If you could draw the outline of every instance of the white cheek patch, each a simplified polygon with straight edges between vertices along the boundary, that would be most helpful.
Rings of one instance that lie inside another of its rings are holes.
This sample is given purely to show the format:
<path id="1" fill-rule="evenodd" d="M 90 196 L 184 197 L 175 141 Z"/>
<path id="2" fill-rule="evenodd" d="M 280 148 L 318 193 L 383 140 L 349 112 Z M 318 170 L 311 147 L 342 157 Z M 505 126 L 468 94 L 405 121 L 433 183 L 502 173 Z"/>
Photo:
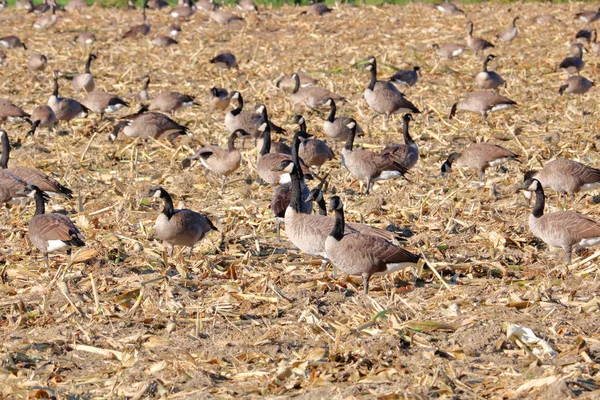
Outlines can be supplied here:
<path id="1" fill-rule="evenodd" d="M 162 192 L 158 190 L 156 191 L 155 192 L 153 196 L 155 198 L 160 198 L 161 193 Z"/>
<path id="2" fill-rule="evenodd" d="M 586 191 L 593 190 L 599 187 L 600 187 L 600 182 L 594 182 L 596 183 L 585 184 L 581 187 L 580 191 Z"/>
<path id="3" fill-rule="evenodd" d="M 290 183 L 291 181 L 291 177 L 289 173 L 285 173 L 280 175 L 279 183 L 282 184 Z"/>
<path id="4" fill-rule="evenodd" d="M 598 238 L 592 238 L 584 239 L 579 242 L 579 245 L 585 247 L 589 246 L 593 246 L 599 243 L 600 243 L 600 237 L 596 237 Z"/>
<path id="5" fill-rule="evenodd" d="M 70 248 L 71 246 L 67 244 L 60 240 L 51 240 L 47 241 L 47 252 L 52 252 Z"/>
<path id="6" fill-rule="evenodd" d="M 511 104 L 500 104 L 490 108 L 492 109 L 488 112 L 494 112 L 503 110 L 512 108 L 515 107 Z"/>
<path id="7" fill-rule="evenodd" d="M 510 157 L 506 157 L 504 158 L 500 158 L 489 162 L 489 166 L 492 167 L 500 165 L 512 159 Z"/>
<path id="8" fill-rule="evenodd" d="M 533 194 L 532 192 L 528 190 L 524 190 L 523 192 L 523 196 L 527 199 L 529 200 L 531 199 Z"/>

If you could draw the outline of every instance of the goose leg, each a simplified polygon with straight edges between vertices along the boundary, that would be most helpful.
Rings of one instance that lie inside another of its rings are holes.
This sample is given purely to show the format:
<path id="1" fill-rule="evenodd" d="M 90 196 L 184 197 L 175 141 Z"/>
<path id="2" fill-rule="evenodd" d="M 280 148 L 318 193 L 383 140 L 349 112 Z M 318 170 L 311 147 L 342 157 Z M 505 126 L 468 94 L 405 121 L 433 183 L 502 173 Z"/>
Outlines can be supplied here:
<path id="1" fill-rule="evenodd" d="M 49 261 L 49 257 L 47 252 L 45 252 L 43 253 L 46 265 L 47 268 L 50 269 Z"/>
<path id="2" fill-rule="evenodd" d="M 276 218 L 277 221 L 276 226 L 277 238 L 278 242 L 281 242 L 280 231 L 280 219 L 278 218 Z"/>
<path id="3" fill-rule="evenodd" d="M 363 274 L 363 279 L 364 295 L 368 295 L 369 287 L 369 283 L 370 275 L 368 274 Z"/>
<path id="4" fill-rule="evenodd" d="M 8 221 L 10 218 L 10 211 L 9 206 L 6 202 L 5 207 L 5 216 Z"/>
<path id="5" fill-rule="evenodd" d="M 221 194 L 223 193 L 225 185 L 226 180 L 226 176 L 224 175 L 222 178 L 221 190 Z"/>
<path id="6" fill-rule="evenodd" d="M 572 256 L 572 246 L 566 246 L 564 249 L 566 253 L 566 259 L 567 267 L 571 264 Z"/>
<path id="7" fill-rule="evenodd" d="M 368 195 L 370 192 L 371 186 L 372 184 L 371 179 L 368 179 L 367 182 L 367 186 L 366 190 L 365 195 Z"/>
<path id="8" fill-rule="evenodd" d="M 168 253 L 169 257 L 172 257 L 173 256 L 174 246 L 170 244 L 168 246 Z"/>
<path id="9" fill-rule="evenodd" d="M 479 176 L 480 181 L 484 182 L 485 180 L 485 173 L 482 169 L 481 171 L 480 169 Z"/>
<path id="10" fill-rule="evenodd" d="M 71 264 L 71 257 L 72 249 L 69 248 L 66 253 L 67 253 L 68 264 Z"/>
<path id="11" fill-rule="evenodd" d="M 193 246 L 190 246 L 188 253 L 188 257 L 191 257 L 192 256 L 193 248 L 195 246 L 191 245 Z"/>

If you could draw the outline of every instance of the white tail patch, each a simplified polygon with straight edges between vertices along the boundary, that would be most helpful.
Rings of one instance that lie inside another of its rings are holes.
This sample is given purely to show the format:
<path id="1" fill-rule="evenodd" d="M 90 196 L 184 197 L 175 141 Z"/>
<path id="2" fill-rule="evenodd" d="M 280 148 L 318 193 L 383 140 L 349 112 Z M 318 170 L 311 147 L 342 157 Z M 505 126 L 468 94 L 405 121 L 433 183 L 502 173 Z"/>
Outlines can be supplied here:
<path id="1" fill-rule="evenodd" d="M 500 158 L 489 162 L 489 166 L 493 167 L 496 166 L 500 165 L 512 159 L 513 158 L 507 157 L 503 158 Z"/>
<path id="2" fill-rule="evenodd" d="M 107 107 L 104 111 L 104 112 L 109 113 L 117 111 L 125 106 L 122 104 L 114 104 L 116 105 L 111 105 Z"/>
<path id="3" fill-rule="evenodd" d="M 53 252 L 66 249 L 71 247 L 71 246 L 64 242 L 60 240 L 48 240 L 47 243 L 47 252 Z"/>
<path id="4" fill-rule="evenodd" d="M 371 180 L 373 181 L 373 182 L 381 180 L 395 179 L 402 178 L 402 174 L 398 171 L 383 171 L 379 176 Z"/>
<path id="5" fill-rule="evenodd" d="M 383 275 L 409 268 L 416 266 L 417 266 L 417 263 L 409 262 L 404 262 L 402 263 L 394 263 L 386 264 L 386 270 L 384 271 L 375 273 L 375 275 Z"/>
<path id="6" fill-rule="evenodd" d="M 182 107 L 189 107 L 193 105 L 193 102 L 184 102 L 182 105 Z"/>
<path id="7" fill-rule="evenodd" d="M 584 239 L 579 242 L 579 245 L 583 247 L 592 246 L 596 245 L 596 244 L 600 243 L 600 237 L 595 237 L 597 238 L 590 238 Z"/>
<path id="8" fill-rule="evenodd" d="M 461 49 L 454 50 L 452 53 L 452 56 L 456 56 L 460 55 L 463 51 L 462 47 Z"/>
<path id="9" fill-rule="evenodd" d="M 512 108 L 514 108 L 514 105 L 504 103 L 506 104 L 500 104 L 493 107 L 491 109 L 489 112 L 494 112 Z"/>
<path id="10" fill-rule="evenodd" d="M 581 187 L 580 191 L 588 191 L 593 190 L 599 187 L 600 187 L 600 182 L 594 182 L 596 183 L 585 184 Z"/>

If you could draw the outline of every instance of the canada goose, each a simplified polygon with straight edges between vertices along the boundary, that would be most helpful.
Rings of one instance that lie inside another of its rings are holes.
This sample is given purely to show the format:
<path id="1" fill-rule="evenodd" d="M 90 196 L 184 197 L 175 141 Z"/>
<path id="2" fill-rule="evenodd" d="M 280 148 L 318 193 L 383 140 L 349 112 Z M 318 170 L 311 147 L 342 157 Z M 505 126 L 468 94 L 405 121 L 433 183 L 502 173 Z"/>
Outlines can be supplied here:
<path id="1" fill-rule="evenodd" d="M 559 65 L 559 69 L 560 68 L 569 76 L 576 74 L 579 75 L 580 71 L 584 68 L 585 64 L 582 58 L 582 54 L 581 56 L 568 57 L 563 60 Z"/>
<path id="2" fill-rule="evenodd" d="M 219 24 L 225 25 L 230 23 L 239 22 L 243 21 L 243 18 L 235 14 L 230 12 L 220 11 L 211 11 L 210 14 L 210 18 L 214 21 Z"/>
<path id="3" fill-rule="evenodd" d="M 0 203 L 5 204 L 5 215 L 6 219 L 10 218 L 10 204 L 18 200 L 18 198 L 25 197 L 26 193 L 23 192 L 27 185 L 27 183 L 15 175 L 5 170 L 0 169 Z"/>
<path id="4" fill-rule="evenodd" d="M 48 253 L 65 250 L 67 254 L 69 263 L 71 260 L 71 251 L 72 247 L 81 247 L 85 245 L 83 236 L 77 227 L 69 218 L 62 214 L 53 213 L 49 214 L 45 214 L 45 204 L 48 200 L 47 196 L 41 189 L 34 185 L 29 184 L 26 188 L 27 196 L 35 198 L 36 208 L 35 213 L 29 224 L 29 229 L 28 233 L 31 243 L 43 253 L 47 268 L 49 268 L 49 262 Z"/>
<path id="5" fill-rule="evenodd" d="M 154 38 L 153 38 L 151 42 L 154 46 L 159 47 L 167 47 L 169 46 L 178 44 L 178 42 L 174 39 L 168 36 L 158 36 Z"/>
<path id="6" fill-rule="evenodd" d="M 21 167 L 8 167 L 8 165 L 10 154 L 10 145 L 7 132 L 4 130 L 0 130 L 0 139 L 2 151 L 0 159 L 0 168 L 16 176 L 29 184 L 33 184 L 49 195 L 63 195 L 70 199 L 72 198 L 72 191 L 66 187 L 62 185 L 52 177 L 37 169 Z"/>
<path id="7" fill-rule="evenodd" d="M 156 198 L 162 198 L 165 206 L 154 223 L 158 238 L 167 244 L 169 257 L 172 257 L 173 251 L 175 245 L 185 246 L 189 247 L 188 256 L 191 256 L 194 245 L 203 239 L 210 231 L 219 231 L 206 216 L 188 209 L 174 209 L 172 199 L 170 195 L 166 190 L 159 186 L 155 186 L 150 189 L 146 196 Z"/>
<path id="8" fill-rule="evenodd" d="M 129 107 L 129 104 L 117 97 L 103 91 L 93 90 L 95 91 L 88 92 L 81 103 L 88 109 L 93 112 L 100 114 L 100 120 L 103 120 L 105 113 L 112 113 L 124 107 Z"/>
<path id="9" fill-rule="evenodd" d="M 270 153 L 279 153 L 291 155 L 292 154 L 292 150 L 290 146 L 280 140 L 281 141 L 273 141 L 271 137 Z M 255 147 L 260 150 L 264 143 L 264 132 L 261 132 L 257 138 Z M 271 125 L 271 129 L 273 132 L 272 123 Z"/>
<path id="10" fill-rule="evenodd" d="M 135 92 L 127 94 L 125 97 L 129 98 L 133 98 L 138 102 L 149 102 L 151 99 L 149 95 L 148 89 L 150 82 L 150 78 L 147 74 L 138 79 L 144 82 L 140 91 L 136 93 Z"/>
<path id="11" fill-rule="evenodd" d="M 367 59 L 369 63 L 366 67 L 370 72 L 371 77 L 370 82 L 364 92 L 364 97 L 368 105 L 376 112 L 384 115 L 386 123 L 391 114 L 402 113 L 421 113 L 418 109 L 399 92 L 397 88 L 389 81 L 377 81 L 377 63 L 375 57 L 369 56 Z"/>
<path id="12" fill-rule="evenodd" d="M 345 145 L 342 151 L 342 163 L 349 172 L 360 180 L 365 180 L 367 185 L 365 194 L 368 195 L 373 182 L 404 177 L 408 170 L 405 166 L 398 163 L 388 156 L 377 154 L 368 150 L 353 149 L 353 145 L 356 132 L 356 122 L 352 119 L 347 128 L 351 130 Z"/>
<path id="13" fill-rule="evenodd" d="M 294 73 L 289 73 L 291 74 L 284 75 L 278 78 L 275 82 L 275 86 L 285 91 L 293 91 L 295 87 L 296 83 L 294 76 Z M 316 85 L 318 82 L 317 80 L 300 71 L 296 73 L 298 75 L 300 82 L 300 87 L 304 88 L 305 87 Z"/>
<path id="14" fill-rule="evenodd" d="M 571 76 L 566 80 L 564 84 L 560 86 L 558 92 L 561 97 L 564 93 L 571 94 L 580 94 L 582 95 L 589 91 L 595 84 L 582 76 Z"/>
<path id="15" fill-rule="evenodd" d="M 38 15 L 43 14 L 50 10 L 52 6 L 56 7 L 58 5 L 57 4 L 54 0 L 51 5 L 50 3 L 52 2 L 46 1 L 45 1 L 41 3 L 33 6 L 33 8 L 28 12 Z"/>
<path id="16" fill-rule="evenodd" d="M 259 177 L 265 182 L 272 186 L 288 183 L 290 182 L 290 176 L 289 172 L 283 172 L 276 169 L 283 160 L 289 160 L 293 159 L 290 155 L 281 153 L 270 153 L 271 141 L 271 130 L 268 123 L 264 123 L 259 127 L 259 131 L 263 132 L 263 145 L 259 153 L 256 166 Z"/>
<path id="17" fill-rule="evenodd" d="M 87 32 L 81 32 L 76 36 L 75 41 L 82 45 L 91 45 L 96 39 L 95 35 L 93 33 Z"/>
<path id="18" fill-rule="evenodd" d="M 46 128 L 50 130 L 54 130 L 54 125 L 56 121 L 56 116 L 54 112 L 50 106 L 46 105 L 42 105 L 34 108 L 31 114 L 30 119 L 32 125 L 30 130 L 27 135 L 29 136 L 33 136 L 38 128 L 42 127 Z"/>
<path id="19" fill-rule="evenodd" d="M 503 42 L 509 42 L 516 38 L 518 34 L 518 27 L 516 26 L 516 22 L 519 18 L 519 16 L 515 16 L 513 19 L 511 27 L 499 33 L 497 36 L 498 39 Z"/>
<path id="20" fill-rule="evenodd" d="M 499 74 L 494 71 L 488 71 L 487 67 L 489 62 L 490 61 L 497 57 L 493 54 L 489 54 L 485 59 L 483 63 L 483 70 L 477 74 L 475 78 L 477 85 L 480 89 L 496 89 L 501 86 L 505 85 L 505 81 Z"/>
<path id="21" fill-rule="evenodd" d="M 89 5 L 83 0 L 71 0 L 64 6 L 64 10 L 70 12 L 80 9 L 84 9 L 89 7 Z"/>
<path id="22" fill-rule="evenodd" d="M 128 0 L 127 5 L 123 6 L 123 8 L 121 9 L 128 11 L 133 11 L 137 9 L 137 8 L 133 0 Z"/>
<path id="23" fill-rule="evenodd" d="M 174 38 L 180 34 L 182 30 L 180 25 L 176 24 L 171 24 L 168 28 L 168 32 L 170 37 Z"/>
<path id="24" fill-rule="evenodd" d="M 457 110 L 469 111 L 482 114 L 482 120 L 485 121 L 489 113 L 512 108 L 517 104 L 508 98 L 489 91 L 475 91 L 467 94 L 467 97 L 463 100 L 457 103 L 453 104 L 450 114 L 449 119 L 452 119 L 455 115 Z"/>
<path id="25" fill-rule="evenodd" d="M 592 41 L 593 33 L 594 29 L 590 30 L 584 29 L 582 29 L 577 32 L 575 36 L 575 40 L 580 43 L 583 43 L 588 44 Z"/>
<path id="26" fill-rule="evenodd" d="M 467 24 L 467 35 L 466 40 L 467 42 L 467 46 L 474 50 L 476 54 L 481 51 L 482 52 L 489 48 L 493 48 L 495 46 L 488 41 L 481 38 L 475 37 L 472 36 L 473 28 L 473 24 L 470 20 Z"/>
<path id="27" fill-rule="evenodd" d="M 195 3 L 198 9 L 210 12 L 216 9 L 216 6 L 213 0 L 199 0 Z"/>
<path id="28" fill-rule="evenodd" d="M 533 18 L 534 21 L 539 24 L 548 24 L 553 23 L 560 22 L 557 18 L 552 15 L 546 14 L 545 14 Z"/>
<path id="29" fill-rule="evenodd" d="M 314 166 L 319 168 L 326 162 L 334 158 L 334 155 L 332 151 L 322 140 L 312 138 L 310 139 L 304 139 L 300 142 L 299 149 L 299 156 L 307 166 Z M 298 124 L 300 128 L 300 131 L 306 132 L 306 123 L 304 118 L 297 114 L 294 118 L 294 123 Z"/>
<path id="30" fill-rule="evenodd" d="M 363 277 L 364 294 L 367 295 L 369 290 L 369 281 L 372 275 L 380 275 L 387 274 L 404 269 L 417 266 L 420 257 L 384 239 L 358 232 L 354 233 L 346 233 L 343 206 L 341 199 L 337 196 L 333 196 L 330 200 L 329 209 L 335 212 L 335 223 L 325 242 L 325 252 L 330 261 L 344 272 L 350 275 L 359 275 Z"/>
<path id="31" fill-rule="evenodd" d="M 170 14 L 172 18 L 183 19 L 187 19 L 194 14 L 196 10 L 196 6 L 190 1 L 182 2 L 184 3 L 173 8 Z"/>
<path id="32" fill-rule="evenodd" d="M 9 100 L 4 99 L 0 99 L 0 123 L 4 124 L 7 120 L 10 122 L 29 122 L 30 115 L 24 111 L 19 107 L 15 105 Z"/>
<path id="33" fill-rule="evenodd" d="M 325 14 L 329 13 L 333 10 L 329 8 L 329 7 L 322 3 L 313 3 L 307 7 L 307 9 L 301 12 L 301 15 L 308 15 L 321 16 Z"/>
<path id="34" fill-rule="evenodd" d="M 387 157 L 404 166 L 408 170 L 415 166 L 419 158 L 419 150 L 417 145 L 409 134 L 409 122 L 414 120 L 412 114 L 405 114 L 403 117 L 403 130 L 404 144 L 396 144 L 387 146 L 381 151 L 380 156 Z"/>
<path id="35" fill-rule="evenodd" d="M 37 53 L 39 54 L 33 54 L 30 58 L 28 62 L 27 67 L 30 71 L 42 71 L 46 68 L 47 64 L 47 59 L 45 55 L 41 54 Z"/>
<path id="36" fill-rule="evenodd" d="M 188 95 L 173 91 L 168 91 L 166 92 L 162 92 L 158 95 L 152 99 L 148 107 L 149 110 L 152 111 L 158 110 L 163 112 L 172 114 L 176 111 L 193 105 L 198 105 L 195 101 L 193 97 Z"/>
<path id="37" fill-rule="evenodd" d="M 534 236 L 538 237 L 550 246 L 560 247 L 566 252 L 566 261 L 567 265 L 571 263 L 572 250 L 575 245 L 583 247 L 592 246 L 600 243 L 600 225 L 589 217 L 572 211 L 560 211 L 544 214 L 545 198 L 542 184 L 537 179 L 533 179 L 527 190 L 535 192 L 535 203 L 529 218 L 529 227 Z"/>
<path id="38" fill-rule="evenodd" d="M 242 11 L 248 12 L 255 11 L 253 12 L 258 12 L 258 8 L 254 2 L 253 0 L 239 0 L 237 3 L 237 8 L 241 10 Z"/>
<path id="39" fill-rule="evenodd" d="M 221 111 L 226 110 L 230 103 L 230 96 L 227 90 L 223 88 L 218 88 L 214 87 L 210 89 L 210 95 L 209 102 L 211 110 L 215 111 L 216 110 Z"/>
<path id="40" fill-rule="evenodd" d="M 145 140 L 150 138 L 157 139 L 166 135 L 170 136 L 171 134 L 183 135 L 187 134 L 187 128 L 179 124 L 164 114 L 153 112 L 146 112 L 144 106 L 139 112 L 133 115 L 124 117 L 123 120 L 116 124 L 113 131 L 109 136 L 109 139 L 112 143 L 117 137 L 118 133 L 122 130 L 125 135 L 131 138 L 140 138 Z"/>
<path id="41" fill-rule="evenodd" d="M 585 11 L 578 13 L 575 15 L 574 19 L 578 19 L 588 24 L 600 19 L 600 9 L 597 10 L 599 11 Z"/>
<path id="42" fill-rule="evenodd" d="M 8 49 L 12 49 L 14 48 L 21 47 L 25 50 L 27 50 L 27 48 L 25 45 L 18 37 L 11 35 L 12 36 L 7 36 L 0 38 L 0 45 Z"/>
<path id="43" fill-rule="evenodd" d="M 58 78 L 58 71 L 54 71 L 53 76 L 53 80 L 54 84 L 52 93 L 48 100 L 47 104 L 54 112 L 57 121 L 63 121 L 68 122 L 81 116 L 87 116 L 89 109 L 74 99 L 68 98 L 58 97 L 59 93 Z"/>
<path id="44" fill-rule="evenodd" d="M 410 70 L 401 70 L 396 72 L 391 76 L 389 80 L 397 84 L 401 84 L 410 87 L 414 86 L 418 81 L 418 76 L 420 72 L 420 66 L 415 66 Z"/>
<path id="45" fill-rule="evenodd" d="M 591 44 L 591 49 L 595 54 L 600 55 L 600 43 L 597 42 L 597 34 L 596 29 L 593 29 L 592 32 L 592 36 L 590 46 Z"/>
<path id="46" fill-rule="evenodd" d="M 55 14 L 56 8 L 55 6 L 51 6 L 51 14 L 42 16 L 37 19 L 33 24 L 32 27 L 36 29 L 47 29 L 53 26 L 58 20 L 58 16 Z"/>
<path id="47" fill-rule="evenodd" d="M 230 135 L 227 144 L 227 149 L 224 149 L 216 145 L 211 145 L 200 148 L 190 159 L 194 159 L 199 160 L 205 168 L 219 175 L 222 175 L 222 179 L 221 192 L 223 192 L 227 176 L 228 176 L 234 172 L 239 168 L 241 160 L 241 153 L 235 146 L 235 140 L 244 136 L 248 136 L 248 133 L 241 129 L 238 129 Z"/>
<path id="48" fill-rule="evenodd" d="M 452 43 L 447 43 L 440 45 L 436 44 L 432 44 L 432 47 L 435 51 L 438 56 L 446 58 L 450 60 L 451 59 L 463 53 L 466 47 L 460 44 Z"/>
<path id="49" fill-rule="evenodd" d="M 150 23 L 147 18 L 146 13 L 147 4 L 145 3 L 142 8 L 143 16 L 143 23 L 139 25 L 133 26 L 130 30 L 123 34 L 122 38 L 136 38 L 139 36 L 147 36 L 150 31 L 151 27 Z"/>
<path id="50" fill-rule="evenodd" d="M 445 2 L 437 4 L 434 4 L 433 7 L 442 12 L 445 14 L 460 14 L 464 16 L 467 15 L 453 3 L 452 3 L 447 0 Z"/>
<path id="51" fill-rule="evenodd" d="M 143 8 L 147 8 L 153 10 L 160 10 L 164 8 L 168 7 L 169 4 L 166 1 L 162 0 L 147 0 L 147 4 L 143 5 Z"/>
<path id="52" fill-rule="evenodd" d="M 235 55 L 230 52 L 225 52 L 217 55 L 208 62 L 214 64 L 221 68 L 230 69 L 234 68 L 239 70 L 239 66 L 236 59 Z"/>
<path id="53" fill-rule="evenodd" d="M 94 90 L 95 86 L 93 76 L 90 71 L 91 62 L 98 57 L 94 54 L 90 53 L 87 59 L 85 66 L 85 73 L 81 73 L 77 74 L 73 77 L 72 84 L 77 96 L 80 91 L 90 92 Z"/>
<path id="54" fill-rule="evenodd" d="M 325 202 L 322 190 L 318 188 L 315 188 L 310 190 L 309 194 L 306 200 L 311 201 L 317 203 L 318 207 L 318 215 L 325 216 L 327 216 L 327 213 L 326 202 Z"/>
<path id="55" fill-rule="evenodd" d="M 338 141 L 343 142 L 347 140 L 351 131 L 347 125 L 351 122 L 351 118 L 343 116 L 336 117 L 337 110 L 335 101 L 329 97 L 325 103 L 325 105 L 330 107 L 330 112 L 327 119 L 324 122 L 323 131 L 327 137 L 333 140 L 336 145 Z M 356 131 L 356 135 L 361 137 L 364 133 L 363 130 L 357 124 Z"/>
<path id="56" fill-rule="evenodd" d="M 7 57 L 6 53 L 5 52 L 0 50 L 0 64 L 2 64 L 5 60 Z"/>
<path id="57" fill-rule="evenodd" d="M 294 82 L 294 86 L 290 98 L 295 105 L 303 105 L 313 110 L 317 110 L 325 107 L 325 103 L 330 97 L 336 101 L 344 101 L 344 98 L 323 88 L 314 86 L 302 87 L 301 88 L 299 75 L 295 73 L 291 75 Z"/>
<path id="58" fill-rule="evenodd" d="M 15 3 L 15 5 L 17 9 L 23 9 L 29 11 L 31 11 L 33 8 L 33 1 L 31 0 L 17 0 Z"/>
<path id="59" fill-rule="evenodd" d="M 239 129 L 242 129 L 249 133 L 253 138 L 257 138 L 259 135 L 258 129 L 264 121 L 262 114 L 262 108 L 258 108 L 260 113 L 245 111 L 243 111 L 244 102 L 241 93 L 235 91 L 231 93 L 230 99 L 237 100 L 237 106 L 225 115 L 225 125 L 230 134 Z"/>
<path id="60" fill-rule="evenodd" d="M 478 171 L 480 180 L 483 181 L 485 177 L 485 170 L 490 167 L 498 166 L 510 160 L 517 160 L 518 156 L 513 152 L 502 147 L 491 143 L 482 142 L 472 144 L 461 153 L 455 152 L 450 154 L 447 159 L 443 164 L 441 168 L 442 175 L 448 174 L 453 166 L 473 169 Z"/>
<path id="61" fill-rule="evenodd" d="M 577 57 L 581 58 L 583 54 L 585 49 L 583 45 L 580 43 L 570 43 L 569 52 L 570 56 L 573 57 Z"/>
<path id="62" fill-rule="evenodd" d="M 557 159 L 547 162 L 542 170 L 532 170 L 525 172 L 523 186 L 525 189 L 525 197 L 530 198 L 527 194 L 531 193 L 527 189 L 532 183 L 533 178 L 537 180 L 546 188 L 551 188 L 556 191 L 561 195 L 565 192 L 573 202 L 575 193 L 593 190 L 600 187 L 600 170 L 580 163 L 572 160 L 564 159 Z"/>

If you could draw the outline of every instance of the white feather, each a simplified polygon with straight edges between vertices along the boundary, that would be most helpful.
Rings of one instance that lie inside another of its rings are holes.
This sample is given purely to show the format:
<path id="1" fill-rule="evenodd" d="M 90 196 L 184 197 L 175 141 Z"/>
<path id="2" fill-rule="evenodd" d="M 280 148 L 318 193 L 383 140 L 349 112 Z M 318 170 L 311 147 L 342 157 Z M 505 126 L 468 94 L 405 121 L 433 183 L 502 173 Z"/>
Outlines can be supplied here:
<path id="1" fill-rule="evenodd" d="M 379 176 L 371 180 L 373 181 L 373 182 L 381 180 L 396 179 L 401 178 L 402 174 L 398 171 L 383 171 Z"/>
<path id="2" fill-rule="evenodd" d="M 71 247 L 70 245 L 60 240 L 48 240 L 47 243 L 47 252 L 53 252 L 66 249 Z"/>
<path id="3" fill-rule="evenodd" d="M 596 183 L 585 184 L 582 186 L 580 190 L 582 191 L 586 191 L 593 190 L 599 187 L 600 187 L 600 182 L 594 182 Z"/>
<path id="4" fill-rule="evenodd" d="M 512 159 L 510 157 L 506 157 L 504 158 L 500 158 L 490 162 L 489 165 L 492 167 L 500 165 Z"/>
<path id="5" fill-rule="evenodd" d="M 386 271 L 376 272 L 375 275 L 383 275 L 391 273 L 397 271 L 412 267 L 417 265 L 417 263 L 409 262 L 405 262 L 401 263 L 394 263 L 386 264 Z"/>
<path id="6" fill-rule="evenodd" d="M 503 110 L 512 108 L 515 107 L 511 104 L 500 104 L 493 107 L 492 108 L 489 112 L 494 112 Z"/>
<path id="7" fill-rule="evenodd" d="M 463 49 L 458 49 L 452 52 L 453 57 L 454 56 L 457 56 L 463 52 Z"/>
<path id="8" fill-rule="evenodd" d="M 584 239 L 579 242 L 579 245 L 583 247 L 592 246 L 596 245 L 596 244 L 600 243 L 600 237 L 596 237 L 598 238 L 592 238 Z"/>

